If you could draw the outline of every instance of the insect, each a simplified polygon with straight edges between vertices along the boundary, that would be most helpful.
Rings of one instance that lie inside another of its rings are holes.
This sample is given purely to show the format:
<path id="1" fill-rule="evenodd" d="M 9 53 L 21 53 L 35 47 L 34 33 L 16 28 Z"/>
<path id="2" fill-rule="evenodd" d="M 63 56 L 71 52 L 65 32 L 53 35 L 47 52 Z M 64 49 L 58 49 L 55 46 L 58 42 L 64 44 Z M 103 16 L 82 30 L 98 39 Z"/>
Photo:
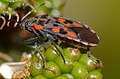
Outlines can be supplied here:
<path id="1" fill-rule="evenodd" d="M 24 42 L 26 42 L 26 44 L 35 43 L 35 45 L 38 51 L 39 51 L 37 47 L 38 47 L 38 45 L 47 41 L 51 41 L 51 42 L 55 47 L 61 56 L 64 62 L 65 62 L 64 56 L 63 56 L 61 52 L 57 47 L 55 42 L 57 42 L 59 40 L 63 41 L 61 42 L 69 43 L 73 45 L 82 46 L 84 46 L 88 48 L 88 54 L 90 57 L 90 52 L 89 47 L 97 46 L 99 42 L 99 38 L 94 30 L 92 29 L 88 26 L 78 21 L 73 20 L 64 18 L 62 17 L 53 17 L 48 15 L 48 14 L 37 16 L 34 17 L 29 19 L 26 19 L 24 18 L 30 14 L 30 12 L 21 20 L 23 20 L 21 24 L 21 27 L 29 31 L 30 32 L 32 32 L 37 37 L 33 38 L 30 38 Z M 44 63 L 44 58 L 40 53 L 40 55 L 42 58 L 42 59 Z M 43 40 L 41 39 L 44 38 Z"/>

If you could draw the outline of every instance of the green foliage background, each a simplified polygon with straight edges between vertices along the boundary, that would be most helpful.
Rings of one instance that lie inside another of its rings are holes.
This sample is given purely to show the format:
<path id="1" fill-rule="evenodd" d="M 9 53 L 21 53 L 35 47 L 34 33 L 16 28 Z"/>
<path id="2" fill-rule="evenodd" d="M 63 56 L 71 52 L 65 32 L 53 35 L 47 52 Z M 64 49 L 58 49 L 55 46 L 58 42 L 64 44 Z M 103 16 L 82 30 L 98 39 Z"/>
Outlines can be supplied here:
<path id="1" fill-rule="evenodd" d="M 103 71 L 104 79 L 116 79 L 120 78 L 120 74 L 119 76 L 120 70 L 120 62 L 119 64 L 120 56 L 120 37 L 120 0 L 67 0 L 66 7 L 65 5 L 64 12 L 64 17 L 70 18 L 81 21 L 82 22 L 87 24 L 91 27 L 97 32 L 100 37 L 100 43 L 98 47 L 93 47 L 91 53 L 98 58 L 102 60 L 104 66 Z"/>

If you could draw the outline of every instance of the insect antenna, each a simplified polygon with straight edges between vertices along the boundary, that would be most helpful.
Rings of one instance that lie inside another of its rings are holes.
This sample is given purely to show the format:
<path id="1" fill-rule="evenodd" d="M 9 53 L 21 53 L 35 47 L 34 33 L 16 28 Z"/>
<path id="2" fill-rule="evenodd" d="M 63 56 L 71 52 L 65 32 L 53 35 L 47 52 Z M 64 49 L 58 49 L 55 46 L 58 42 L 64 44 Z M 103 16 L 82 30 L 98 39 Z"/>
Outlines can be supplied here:
<path id="1" fill-rule="evenodd" d="M 28 12 L 27 14 L 22 17 L 21 21 L 22 23 L 27 16 L 28 16 L 34 11 L 38 8 L 46 4 L 44 3 L 42 3 L 42 4 Z"/>

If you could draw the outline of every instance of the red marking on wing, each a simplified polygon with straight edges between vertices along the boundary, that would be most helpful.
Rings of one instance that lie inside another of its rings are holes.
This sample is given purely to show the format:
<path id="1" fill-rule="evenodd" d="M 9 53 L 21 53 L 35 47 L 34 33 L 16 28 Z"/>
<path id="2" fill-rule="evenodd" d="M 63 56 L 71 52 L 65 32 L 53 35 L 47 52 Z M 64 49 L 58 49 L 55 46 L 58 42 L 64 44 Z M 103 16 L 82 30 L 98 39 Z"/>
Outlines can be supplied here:
<path id="1" fill-rule="evenodd" d="M 30 26 L 35 26 L 36 25 L 35 21 L 34 23 L 31 23 Z"/>
<path id="2" fill-rule="evenodd" d="M 56 32 L 58 36 L 60 34 L 61 37 L 62 35 L 67 37 L 68 39 L 77 38 L 79 37 L 72 31 L 70 31 L 70 29 L 66 27 L 58 27 L 54 28 L 51 28 L 52 32 Z M 61 29 L 62 29 L 68 33 L 64 34 L 60 33 Z"/>
<path id="3" fill-rule="evenodd" d="M 43 26 L 42 25 L 36 25 L 33 27 L 37 30 L 39 30 L 43 29 Z"/>
<path id="4" fill-rule="evenodd" d="M 47 24 L 48 27 L 53 27 L 53 24 Z"/>
<path id="5" fill-rule="evenodd" d="M 56 19 L 50 16 L 49 17 L 50 19 L 55 22 L 58 21 Z"/>
<path id="6" fill-rule="evenodd" d="M 63 24 L 64 24 L 65 20 L 62 18 L 58 18 L 58 21 L 62 23 Z"/>
<path id="7" fill-rule="evenodd" d="M 60 32 L 60 28 L 52 28 L 52 31 L 55 32 Z"/>
<path id="8" fill-rule="evenodd" d="M 64 25 L 69 27 L 70 26 L 72 25 L 68 23 L 65 24 L 64 22 Z"/>
<path id="9" fill-rule="evenodd" d="M 66 23 L 68 22 L 63 18 L 59 18 L 58 21 L 66 26 L 68 26 L 68 27 L 72 25 L 70 23 Z"/>
<path id="10" fill-rule="evenodd" d="M 73 22 L 73 24 L 74 26 L 83 27 L 82 25 L 76 22 Z"/>
<path id="11" fill-rule="evenodd" d="M 67 28 L 63 28 L 65 31 L 70 30 Z"/>
<path id="12" fill-rule="evenodd" d="M 65 35 L 67 35 L 74 38 L 78 38 L 77 35 L 72 32 L 68 31 L 67 30 L 67 34 Z"/>
<path id="13" fill-rule="evenodd" d="M 45 18 L 34 18 L 34 20 L 36 20 L 47 21 L 47 19 Z"/>
<path id="14" fill-rule="evenodd" d="M 45 18 L 40 18 L 39 20 L 43 21 L 47 21 L 47 19 Z"/>

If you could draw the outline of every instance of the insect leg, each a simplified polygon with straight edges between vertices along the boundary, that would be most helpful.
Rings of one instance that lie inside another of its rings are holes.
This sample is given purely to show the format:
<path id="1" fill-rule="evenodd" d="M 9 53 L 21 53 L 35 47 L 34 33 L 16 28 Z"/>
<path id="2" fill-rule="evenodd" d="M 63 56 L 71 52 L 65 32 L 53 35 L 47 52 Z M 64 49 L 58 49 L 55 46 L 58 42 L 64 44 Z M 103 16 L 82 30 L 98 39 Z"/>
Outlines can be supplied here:
<path id="1" fill-rule="evenodd" d="M 29 38 L 24 41 L 24 44 L 29 45 L 33 44 L 38 41 L 39 38 L 37 37 L 33 38 Z"/>
<path id="2" fill-rule="evenodd" d="M 34 46 L 39 55 L 40 59 L 41 59 L 43 64 L 43 68 L 45 68 L 45 62 L 46 64 L 45 59 L 41 53 L 38 46 L 41 44 L 43 44 L 45 40 L 41 40 L 40 42 L 38 37 L 34 37 L 36 38 L 30 38 L 24 41 L 25 44 L 27 45 L 31 44 L 30 45 L 34 43 Z"/>
<path id="3" fill-rule="evenodd" d="M 98 60 L 96 58 L 92 56 L 90 52 L 90 48 L 88 47 L 87 46 L 87 51 L 88 57 L 92 59 L 96 62 Z"/>
<path id="4" fill-rule="evenodd" d="M 87 47 L 87 51 L 88 57 L 90 57 L 91 59 L 90 49 L 91 48 Z"/>
<path id="5" fill-rule="evenodd" d="M 100 61 L 90 54 L 90 49 L 91 48 L 87 47 L 87 53 L 89 58 L 90 58 L 97 63 L 102 63 Z"/>
<path id="6" fill-rule="evenodd" d="M 51 42 L 57 50 L 60 55 L 62 57 L 64 64 L 65 62 L 66 64 L 65 59 L 62 53 L 58 48 L 53 40 L 51 35 L 50 34 L 46 34 L 46 35 L 49 41 L 50 39 Z"/>
<path id="7" fill-rule="evenodd" d="M 35 48 L 37 51 L 41 60 L 42 60 L 43 66 L 43 68 L 47 67 L 44 65 L 46 64 L 45 59 L 41 53 L 38 47 L 39 45 L 37 41 L 35 44 Z M 43 42 L 42 40 L 41 42 Z"/>

